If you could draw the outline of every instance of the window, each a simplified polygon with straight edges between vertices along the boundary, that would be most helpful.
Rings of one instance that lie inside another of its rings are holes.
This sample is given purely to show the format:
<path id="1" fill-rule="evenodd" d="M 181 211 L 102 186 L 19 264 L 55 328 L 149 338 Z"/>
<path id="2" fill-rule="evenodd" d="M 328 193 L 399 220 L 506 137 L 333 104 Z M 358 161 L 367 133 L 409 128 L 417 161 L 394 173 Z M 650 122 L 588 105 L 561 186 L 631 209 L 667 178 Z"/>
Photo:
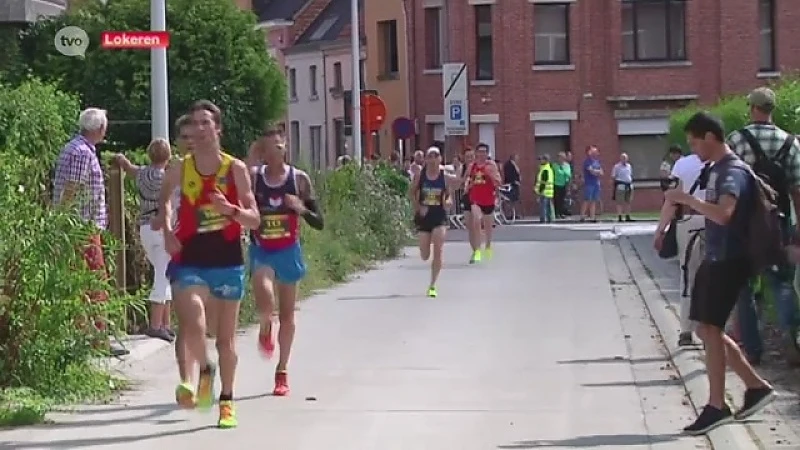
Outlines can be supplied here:
<path id="1" fill-rule="evenodd" d="M 666 135 L 627 135 L 619 136 L 619 141 L 620 151 L 628 154 L 633 171 L 634 180 L 641 181 L 656 180 L 660 178 L 660 165 L 664 158 L 668 145 Z"/>
<path id="2" fill-rule="evenodd" d="M 425 32 L 425 54 L 426 60 L 425 69 L 441 69 L 442 65 L 443 49 L 443 45 L 442 8 L 437 7 L 435 8 L 426 8 L 424 16 Z"/>
<path id="3" fill-rule="evenodd" d="M 365 78 L 366 74 L 366 61 L 362 58 L 359 63 L 360 86 L 360 90 L 366 89 L 366 82 Z"/>
<path id="4" fill-rule="evenodd" d="M 485 144 L 489 147 L 490 154 L 497 158 L 497 154 L 495 146 L 495 139 L 496 124 L 492 123 L 481 123 L 477 125 L 478 131 L 478 143 Z"/>
<path id="5" fill-rule="evenodd" d="M 378 37 L 379 43 L 378 56 L 380 71 L 379 75 L 383 77 L 394 78 L 398 76 L 399 70 L 398 36 L 397 29 L 397 20 L 378 21 Z"/>
<path id="6" fill-rule="evenodd" d="M 622 9 L 622 31 L 623 61 L 653 61 L 686 60 L 685 35 L 685 0 L 623 0 Z"/>
<path id="7" fill-rule="evenodd" d="M 322 152 L 322 126 L 311 126 L 309 129 L 311 152 L 311 161 L 315 170 L 321 170 L 324 159 Z"/>
<path id="8" fill-rule="evenodd" d="M 565 135 L 563 136 L 535 136 L 534 146 L 535 152 L 537 156 L 541 156 L 545 155 L 549 156 L 551 161 L 557 161 L 557 155 L 562 152 L 567 152 L 570 148 L 570 136 Z"/>
<path id="9" fill-rule="evenodd" d="M 569 4 L 534 4 L 535 65 L 566 65 L 570 63 L 569 46 Z"/>
<path id="10" fill-rule="evenodd" d="M 775 0 L 759 0 L 760 45 L 760 63 L 759 70 L 763 72 L 771 72 L 776 70 L 775 31 L 774 32 L 775 16 Z"/>
<path id="11" fill-rule="evenodd" d="M 334 122 L 334 135 L 336 156 L 338 157 L 346 154 L 345 143 L 345 128 L 344 119 L 340 118 L 336 118 L 333 122 Z"/>
<path id="12" fill-rule="evenodd" d="M 300 123 L 297 121 L 292 121 L 290 124 L 290 138 L 291 160 L 293 163 L 297 163 L 299 159 L 300 149 Z"/>
<path id="13" fill-rule="evenodd" d="M 312 64 L 309 68 L 309 82 L 310 96 L 314 99 L 318 98 L 317 79 L 317 66 Z"/>
<path id="14" fill-rule="evenodd" d="M 341 62 L 337 62 L 333 64 L 333 88 L 339 91 L 343 90 L 342 73 L 342 66 Z"/>
<path id="15" fill-rule="evenodd" d="M 492 23 L 492 5 L 476 5 L 474 8 L 475 13 L 476 53 L 476 80 L 493 80 L 493 46 Z"/>
<path id="16" fill-rule="evenodd" d="M 289 95 L 291 100 L 297 100 L 296 74 L 296 69 L 290 68 L 288 72 Z"/>

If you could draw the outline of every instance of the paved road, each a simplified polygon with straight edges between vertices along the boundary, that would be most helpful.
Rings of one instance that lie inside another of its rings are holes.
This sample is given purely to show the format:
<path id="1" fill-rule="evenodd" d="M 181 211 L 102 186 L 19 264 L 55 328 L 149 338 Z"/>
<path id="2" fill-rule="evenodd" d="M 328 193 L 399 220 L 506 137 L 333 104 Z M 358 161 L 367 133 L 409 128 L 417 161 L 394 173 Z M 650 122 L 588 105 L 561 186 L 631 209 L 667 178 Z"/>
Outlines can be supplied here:
<path id="1" fill-rule="evenodd" d="M 55 426 L 0 432 L 0 447 L 25 449 L 90 448 L 197 450 L 228 448 L 273 448 L 283 450 L 471 450 L 549 448 L 658 449 L 709 448 L 706 440 L 674 435 L 692 416 L 683 387 L 666 361 L 641 301 L 630 289 L 612 288 L 609 279 L 622 268 L 617 249 L 599 242 L 596 229 L 593 240 L 567 233 L 578 240 L 497 243 L 495 259 L 479 266 L 466 265 L 469 249 L 463 242 L 448 243 L 439 299 L 423 298 L 428 276 L 427 267 L 412 256 L 392 262 L 332 291 L 318 295 L 302 304 L 291 376 L 293 392 L 289 398 L 270 398 L 272 365 L 257 356 L 252 329 L 240 337 L 240 372 L 237 390 L 240 428 L 228 431 L 214 430 L 215 415 L 176 410 L 171 403 L 176 374 L 170 351 L 162 352 L 128 370 L 138 385 L 116 405 L 80 409 L 74 414 L 55 416 Z"/>

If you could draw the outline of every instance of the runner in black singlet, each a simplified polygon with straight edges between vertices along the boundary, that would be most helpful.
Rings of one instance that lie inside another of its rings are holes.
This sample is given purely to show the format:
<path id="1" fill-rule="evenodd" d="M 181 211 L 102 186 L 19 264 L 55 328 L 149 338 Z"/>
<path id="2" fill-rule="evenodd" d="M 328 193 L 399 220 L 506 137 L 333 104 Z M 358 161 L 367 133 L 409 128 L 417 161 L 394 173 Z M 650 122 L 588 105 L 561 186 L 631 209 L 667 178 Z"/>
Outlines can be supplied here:
<path id="1" fill-rule="evenodd" d="M 413 178 L 411 189 L 411 198 L 414 203 L 415 215 L 415 222 L 418 232 L 421 260 L 426 261 L 433 255 L 429 288 L 426 294 L 430 297 L 436 297 L 438 293 L 436 287 L 436 283 L 442 267 L 442 251 L 447 228 L 447 209 L 452 203 L 449 187 L 458 183 L 458 179 L 445 173 L 441 166 L 441 155 L 439 149 L 434 146 L 427 150 L 424 168 Z"/>

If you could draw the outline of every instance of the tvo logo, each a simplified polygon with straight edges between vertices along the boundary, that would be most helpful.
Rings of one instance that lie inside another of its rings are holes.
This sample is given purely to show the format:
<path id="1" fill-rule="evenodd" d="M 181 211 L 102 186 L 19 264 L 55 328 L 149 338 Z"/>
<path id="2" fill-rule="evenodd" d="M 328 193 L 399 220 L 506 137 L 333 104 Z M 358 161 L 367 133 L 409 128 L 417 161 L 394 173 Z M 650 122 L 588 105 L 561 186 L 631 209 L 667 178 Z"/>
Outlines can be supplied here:
<path id="1" fill-rule="evenodd" d="M 74 26 L 68 26 L 61 29 L 55 34 L 54 43 L 56 50 L 63 55 L 68 56 L 73 56 L 84 57 L 89 44 L 89 38 L 86 32 L 81 28 Z"/>

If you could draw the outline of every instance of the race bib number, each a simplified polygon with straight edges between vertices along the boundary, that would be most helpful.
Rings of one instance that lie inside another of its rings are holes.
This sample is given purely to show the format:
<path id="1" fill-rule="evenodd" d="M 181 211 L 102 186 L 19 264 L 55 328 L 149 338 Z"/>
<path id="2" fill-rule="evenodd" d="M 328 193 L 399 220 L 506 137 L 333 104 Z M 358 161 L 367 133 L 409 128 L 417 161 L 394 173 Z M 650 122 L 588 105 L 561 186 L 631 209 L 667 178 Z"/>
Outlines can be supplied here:
<path id="1" fill-rule="evenodd" d="M 430 206 L 439 206 L 441 203 L 441 199 L 442 193 L 440 189 L 426 189 L 424 193 L 423 200 L 423 205 Z"/>
<path id="2" fill-rule="evenodd" d="M 266 215 L 262 216 L 262 222 L 260 230 L 260 237 L 265 240 L 283 239 L 291 236 L 289 229 L 289 215 L 281 214 L 277 215 L 273 214 L 271 215 Z"/>
<path id="3" fill-rule="evenodd" d="M 223 230 L 228 223 L 228 219 L 224 216 L 215 211 L 211 205 L 204 205 L 197 208 L 197 225 L 198 223 L 197 232 L 200 233 L 208 233 Z"/>

